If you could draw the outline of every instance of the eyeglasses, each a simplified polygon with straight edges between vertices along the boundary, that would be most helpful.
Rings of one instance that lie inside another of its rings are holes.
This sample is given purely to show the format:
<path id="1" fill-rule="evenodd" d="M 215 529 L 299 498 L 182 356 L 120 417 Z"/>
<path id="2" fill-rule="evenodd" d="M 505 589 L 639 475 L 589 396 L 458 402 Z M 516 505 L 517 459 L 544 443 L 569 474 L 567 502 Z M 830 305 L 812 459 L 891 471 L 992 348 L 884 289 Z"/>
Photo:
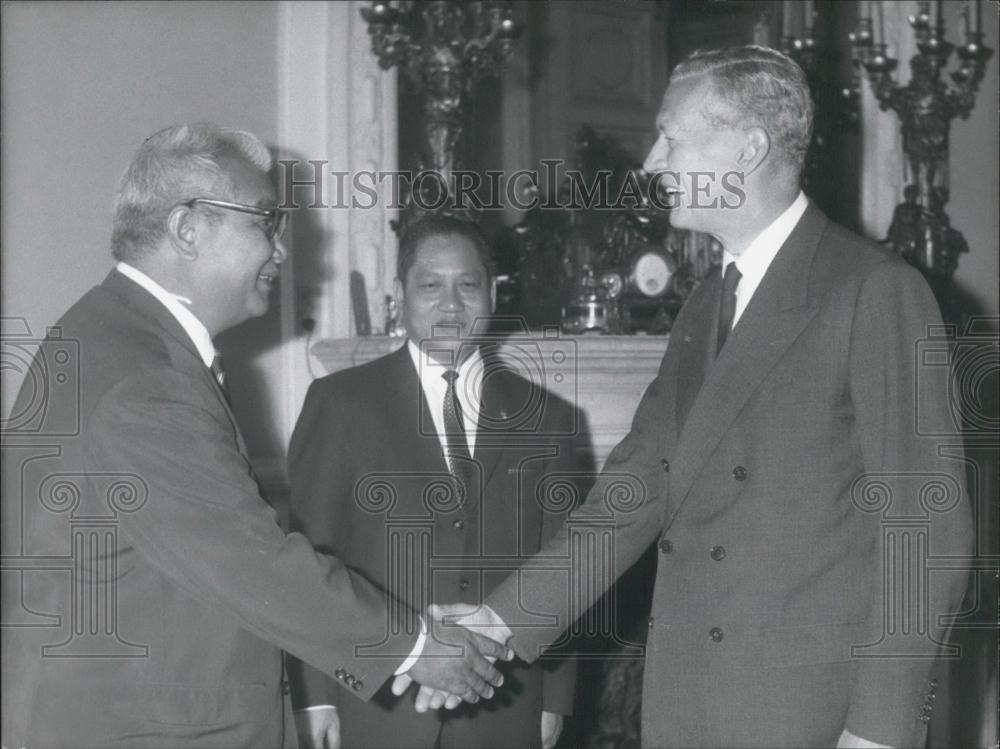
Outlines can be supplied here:
<path id="1" fill-rule="evenodd" d="M 267 208 L 207 198 L 194 198 L 180 204 L 187 207 L 192 207 L 197 204 L 202 204 L 224 209 L 261 216 L 266 219 L 263 228 L 269 240 L 273 241 L 281 237 L 286 227 L 288 219 L 288 212 L 278 207 L 272 208 Z"/>

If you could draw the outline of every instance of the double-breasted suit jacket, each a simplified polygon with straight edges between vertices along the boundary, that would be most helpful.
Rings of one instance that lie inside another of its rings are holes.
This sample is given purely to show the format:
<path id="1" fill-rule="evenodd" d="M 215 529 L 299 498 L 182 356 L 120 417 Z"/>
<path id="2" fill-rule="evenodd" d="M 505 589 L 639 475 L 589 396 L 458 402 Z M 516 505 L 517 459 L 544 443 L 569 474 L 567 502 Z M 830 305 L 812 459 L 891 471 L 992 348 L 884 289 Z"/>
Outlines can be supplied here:
<path id="1" fill-rule="evenodd" d="M 329 550 L 395 597 L 419 611 L 430 603 L 478 602 L 558 529 L 571 506 L 557 488 L 558 482 L 586 483 L 588 466 L 580 414 L 568 404 L 509 371 L 484 349 L 481 409 L 473 457 L 474 485 L 461 507 L 454 494 L 446 460 L 408 346 L 372 362 L 319 379 L 311 385 L 290 445 L 291 523 L 322 550 Z M 368 704 L 343 700 L 332 681 L 314 669 L 292 664 L 293 694 L 297 706 L 335 704 L 340 712 L 343 747 L 430 747 L 439 735 L 442 747 L 525 747 L 538 745 L 541 710 L 570 714 L 574 691 L 575 663 L 563 659 L 542 664 L 501 664 L 506 683 L 491 700 L 451 712 L 416 714 L 411 695 L 395 699 L 386 687 Z"/>
<path id="2" fill-rule="evenodd" d="M 339 668 L 354 675 L 354 687 L 342 690 L 350 699 L 369 698 L 400 662 L 358 657 L 354 644 L 371 637 L 386 609 L 382 594 L 335 559 L 315 552 L 303 536 L 281 531 L 272 508 L 262 499 L 240 432 L 221 390 L 186 333 L 159 300 L 115 270 L 68 311 L 44 345 L 12 414 L 20 415 L 4 436 L 4 554 L 17 557 L 18 568 L 4 574 L 3 687 L 3 745 L 23 747 L 193 747 L 291 747 L 297 744 L 282 649 L 333 675 Z M 401 633 L 398 650 L 409 651 L 417 637 Z"/>
<path id="3" fill-rule="evenodd" d="M 654 540 L 660 549 L 646 652 L 642 713 L 643 746 L 834 746 L 842 730 L 892 746 L 921 746 L 933 699 L 933 669 L 948 612 L 955 610 L 964 589 L 964 572 L 928 572 L 930 557 L 967 555 L 971 541 L 969 504 L 964 493 L 960 441 L 927 436 L 955 430 L 947 391 L 922 376 L 919 343 L 940 320 L 937 305 L 919 274 L 893 255 L 833 224 L 811 204 L 773 261 L 719 356 L 715 357 L 721 281 L 718 273 L 695 291 L 678 317 L 661 368 L 639 405 L 631 431 L 609 456 L 604 472 L 631 475 L 643 498 L 617 514 L 615 571 L 618 575 Z M 513 648 L 531 660 L 589 600 L 568 599 L 551 573 L 526 570 L 502 584 L 487 601 L 514 630 Z M 581 511 L 604 512 L 612 478 L 598 480 Z M 549 628 L 531 620 L 523 611 L 558 613 L 560 623 Z M 567 534 L 563 531 L 548 553 L 557 553 Z"/>

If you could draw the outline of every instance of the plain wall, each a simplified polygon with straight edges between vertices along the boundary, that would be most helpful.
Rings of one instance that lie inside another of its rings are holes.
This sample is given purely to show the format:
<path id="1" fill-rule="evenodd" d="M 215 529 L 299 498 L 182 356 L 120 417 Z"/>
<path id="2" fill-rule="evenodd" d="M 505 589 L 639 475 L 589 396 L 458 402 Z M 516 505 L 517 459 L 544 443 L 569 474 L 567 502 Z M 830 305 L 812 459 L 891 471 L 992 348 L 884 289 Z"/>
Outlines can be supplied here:
<path id="1" fill-rule="evenodd" d="M 224 126 L 249 130 L 273 145 L 277 130 L 277 2 L 32 2 L 4 3 L 2 13 L 2 201 L 0 205 L 3 317 L 25 318 L 33 335 L 39 336 L 85 291 L 101 281 L 113 264 L 109 248 L 112 197 L 119 176 L 142 139 L 167 125 L 206 119 Z M 4 371 L 2 411 L 6 414 L 21 378 L 11 371 Z"/>

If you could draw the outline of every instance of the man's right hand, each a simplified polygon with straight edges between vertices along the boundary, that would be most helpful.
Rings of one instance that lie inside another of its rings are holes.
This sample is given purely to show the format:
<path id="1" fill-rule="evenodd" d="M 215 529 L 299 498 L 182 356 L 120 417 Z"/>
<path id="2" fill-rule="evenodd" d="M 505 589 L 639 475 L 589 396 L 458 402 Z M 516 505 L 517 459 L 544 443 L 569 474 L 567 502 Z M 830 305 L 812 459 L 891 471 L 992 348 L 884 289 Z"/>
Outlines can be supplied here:
<path id="1" fill-rule="evenodd" d="M 332 706 L 323 706 L 305 710 L 296 711 L 294 714 L 300 746 L 304 749 L 341 749 L 339 716 L 336 708 Z"/>
<path id="2" fill-rule="evenodd" d="M 511 660 L 514 654 L 505 646 L 454 623 L 446 623 L 431 617 L 429 633 L 422 654 L 406 675 L 422 685 L 455 695 L 470 703 L 477 702 L 481 697 L 488 699 L 494 695 L 494 688 L 502 685 L 503 677 L 487 658 Z M 427 708 L 427 704 L 416 704 L 417 712 L 424 712 Z"/>

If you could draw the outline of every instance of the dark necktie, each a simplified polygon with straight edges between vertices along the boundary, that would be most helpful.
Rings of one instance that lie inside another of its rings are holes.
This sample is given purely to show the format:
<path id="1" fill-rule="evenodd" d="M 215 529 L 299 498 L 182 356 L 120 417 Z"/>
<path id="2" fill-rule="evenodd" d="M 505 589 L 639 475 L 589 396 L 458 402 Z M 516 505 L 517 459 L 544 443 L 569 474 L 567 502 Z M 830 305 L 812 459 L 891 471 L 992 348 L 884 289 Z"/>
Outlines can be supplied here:
<path id="1" fill-rule="evenodd" d="M 735 262 L 730 262 L 725 271 L 723 282 L 717 337 L 717 356 L 725 343 L 732 327 L 735 315 L 736 301 L 736 290 L 741 278 L 741 274 Z"/>
<path id="2" fill-rule="evenodd" d="M 450 369 L 441 374 L 447 383 L 443 407 L 443 419 L 448 451 L 448 463 L 453 476 L 464 485 L 459 494 L 460 505 L 464 506 L 465 500 L 471 487 L 471 455 L 468 446 L 461 406 L 458 400 L 455 384 L 459 376 L 456 370 Z"/>
<path id="3" fill-rule="evenodd" d="M 216 353 L 210 368 L 213 376 L 225 397 L 227 402 L 230 402 L 230 396 L 228 386 L 227 376 L 223 364 L 222 357 Z"/>

